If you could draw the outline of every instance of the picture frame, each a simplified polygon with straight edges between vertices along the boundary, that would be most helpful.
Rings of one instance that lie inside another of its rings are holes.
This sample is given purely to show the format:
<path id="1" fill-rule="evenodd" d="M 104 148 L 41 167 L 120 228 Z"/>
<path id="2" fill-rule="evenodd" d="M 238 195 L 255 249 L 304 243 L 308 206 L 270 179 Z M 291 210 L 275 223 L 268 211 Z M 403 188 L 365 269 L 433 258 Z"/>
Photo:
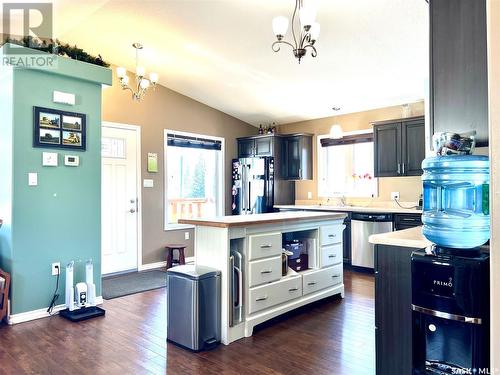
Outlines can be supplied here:
<path id="1" fill-rule="evenodd" d="M 59 148 L 86 151 L 86 115 L 80 113 L 70 112 L 47 108 L 34 106 L 33 109 L 33 147 L 50 148 Z"/>

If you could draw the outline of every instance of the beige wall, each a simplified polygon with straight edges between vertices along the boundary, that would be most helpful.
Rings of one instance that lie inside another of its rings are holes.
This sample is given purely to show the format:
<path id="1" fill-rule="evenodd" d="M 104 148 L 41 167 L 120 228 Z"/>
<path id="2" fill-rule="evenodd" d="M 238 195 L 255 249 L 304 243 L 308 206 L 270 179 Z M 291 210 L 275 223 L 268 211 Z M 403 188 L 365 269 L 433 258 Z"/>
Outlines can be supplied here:
<path id="1" fill-rule="evenodd" d="M 187 97 L 161 86 L 154 92 L 150 91 L 141 103 L 133 101 L 129 92 L 121 90 L 116 76 L 113 76 L 113 87 L 104 89 L 103 100 L 103 121 L 116 122 L 141 126 L 142 148 L 142 179 L 154 179 L 154 188 L 142 188 L 142 194 L 143 264 L 155 263 L 164 260 L 164 247 L 166 243 L 184 243 L 188 246 L 186 256 L 192 256 L 194 251 L 193 231 L 189 229 L 190 235 L 190 240 L 185 242 L 184 237 L 185 230 L 169 231 L 164 231 L 164 175 L 163 171 L 164 129 L 198 133 L 225 138 L 225 205 L 226 213 L 230 213 L 231 159 L 237 156 L 236 142 L 234 138 L 257 133 L 256 128 L 228 115 Z M 158 154 L 159 173 L 147 173 L 147 152 L 153 152 Z"/>
<path id="2" fill-rule="evenodd" d="M 402 106 L 393 106 L 384 108 L 337 116 L 336 118 L 332 117 L 281 125 L 278 129 L 280 133 L 285 133 L 306 132 L 314 134 L 314 148 L 313 153 L 314 173 L 313 180 L 309 181 L 301 181 L 296 183 L 296 200 L 306 200 L 308 191 L 312 193 L 312 200 L 318 200 L 317 145 L 317 136 L 329 133 L 331 125 L 335 122 L 340 124 L 345 132 L 368 129 L 371 128 L 370 122 L 384 120 L 402 118 Z M 391 191 L 396 191 L 400 192 L 400 200 L 406 202 L 416 202 L 421 194 L 422 188 L 420 177 L 397 177 L 393 178 L 379 178 L 379 196 L 374 200 L 381 201 L 390 201 L 390 195 Z M 412 116 L 419 116 L 424 114 L 424 102 L 411 103 L 412 112 Z"/>
<path id="3" fill-rule="evenodd" d="M 497 370 L 493 373 L 500 371 L 500 274 L 500 254 L 498 250 L 500 247 L 500 226 L 498 225 L 500 218 L 500 101 L 500 0 L 488 0 L 488 67 L 489 97 L 490 143 L 491 171 L 491 240 L 490 245 L 492 250 L 490 259 L 491 279 L 490 285 L 491 289 L 491 368 Z"/>

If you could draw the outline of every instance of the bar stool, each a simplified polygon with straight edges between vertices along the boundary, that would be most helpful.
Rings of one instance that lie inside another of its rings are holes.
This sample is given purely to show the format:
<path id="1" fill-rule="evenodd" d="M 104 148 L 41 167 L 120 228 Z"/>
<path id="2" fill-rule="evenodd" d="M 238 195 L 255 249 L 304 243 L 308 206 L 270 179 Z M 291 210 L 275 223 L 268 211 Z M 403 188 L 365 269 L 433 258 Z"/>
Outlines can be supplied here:
<path id="1" fill-rule="evenodd" d="M 184 251 L 186 247 L 185 245 L 179 244 L 169 244 L 165 246 L 167 254 L 166 255 L 167 269 L 172 267 L 174 263 L 178 264 L 179 265 L 184 265 L 185 263 L 185 256 Z M 174 262 L 174 251 L 177 250 L 178 254 L 178 260 Z"/>

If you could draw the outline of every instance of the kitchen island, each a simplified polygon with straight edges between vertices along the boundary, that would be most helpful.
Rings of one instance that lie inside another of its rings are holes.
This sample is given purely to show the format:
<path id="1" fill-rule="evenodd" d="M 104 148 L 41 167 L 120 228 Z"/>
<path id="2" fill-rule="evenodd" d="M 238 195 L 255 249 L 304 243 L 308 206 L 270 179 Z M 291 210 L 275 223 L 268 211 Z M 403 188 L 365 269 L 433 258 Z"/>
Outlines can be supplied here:
<path id="1" fill-rule="evenodd" d="M 343 221 L 347 214 L 339 213 L 311 212 L 282 212 L 263 214 L 228 216 L 210 218 L 178 220 L 180 224 L 195 225 L 195 264 L 216 268 L 221 271 L 221 342 L 227 345 L 238 339 L 251 336 L 255 326 L 286 312 L 324 298 L 335 295 L 344 296 L 342 253 L 342 233 L 344 229 Z M 282 249 L 285 242 L 297 240 L 304 244 L 302 252 L 307 259 L 307 266 L 297 272 L 289 268 L 284 276 L 282 272 Z"/>

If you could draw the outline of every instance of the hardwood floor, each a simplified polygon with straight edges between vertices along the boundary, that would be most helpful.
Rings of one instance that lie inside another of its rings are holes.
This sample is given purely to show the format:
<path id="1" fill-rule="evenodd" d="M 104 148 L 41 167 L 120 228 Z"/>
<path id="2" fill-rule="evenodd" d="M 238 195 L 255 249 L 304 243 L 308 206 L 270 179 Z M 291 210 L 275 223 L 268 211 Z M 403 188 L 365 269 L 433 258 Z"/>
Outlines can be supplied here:
<path id="1" fill-rule="evenodd" d="M 346 299 L 330 298 L 276 319 L 256 329 L 252 337 L 240 340 L 228 346 L 221 345 L 213 351 L 197 353 L 192 353 L 166 342 L 166 301 L 164 288 L 112 300 L 105 301 L 106 317 L 75 324 L 68 322 L 57 316 L 12 326 L 0 325 L 0 374 L 208 374 L 316 374 L 355 375 L 374 374 L 374 276 L 345 271 Z"/>

